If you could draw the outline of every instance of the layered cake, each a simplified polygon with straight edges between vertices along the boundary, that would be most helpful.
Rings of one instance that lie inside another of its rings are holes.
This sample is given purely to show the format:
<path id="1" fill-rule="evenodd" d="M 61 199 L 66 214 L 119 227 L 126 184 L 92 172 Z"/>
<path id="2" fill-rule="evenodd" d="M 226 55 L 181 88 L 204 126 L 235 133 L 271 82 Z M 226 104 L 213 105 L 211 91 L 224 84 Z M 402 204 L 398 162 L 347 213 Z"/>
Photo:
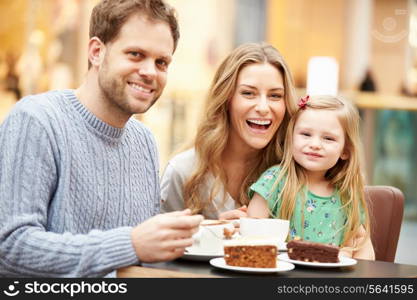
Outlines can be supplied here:
<path id="1" fill-rule="evenodd" d="M 244 267 L 263 268 L 276 268 L 278 247 L 275 242 L 269 242 L 269 240 L 248 238 L 242 238 L 229 241 L 224 243 L 224 258 L 227 265 Z"/>
<path id="2" fill-rule="evenodd" d="M 327 244 L 320 243 L 314 242 L 310 242 L 302 240 L 293 240 L 287 243 L 288 255 L 290 259 L 302 261 L 307 262 L 335 263 L 339 262 L 338 253 L 339 255 L 339 247 Z"/>

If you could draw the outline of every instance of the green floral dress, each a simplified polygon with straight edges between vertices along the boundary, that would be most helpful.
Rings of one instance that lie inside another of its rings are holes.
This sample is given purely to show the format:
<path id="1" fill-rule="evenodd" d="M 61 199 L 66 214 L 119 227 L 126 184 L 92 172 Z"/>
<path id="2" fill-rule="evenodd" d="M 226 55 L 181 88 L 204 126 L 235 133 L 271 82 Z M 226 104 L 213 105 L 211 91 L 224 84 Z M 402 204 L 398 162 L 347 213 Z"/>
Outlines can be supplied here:
<path id="1" fill-rule="evenodd" d="M 297 237 L 310 241 L 336 245 L 340 246 L 343 240 L 344 234 L 344 225 L 347 219 L 337 190 L 330 197 L 322 197 L 314 194 L 309 191 L 305 191 L 305 196 L 304 200 L 301 194 L 297 195 L 295 210 L 290 222 L 290 239 Z M 273 217 L 278 217 L 281 205 L 281 199 L 277 198 L 283 185 L 283 181 L 279 182 L 274 190 L 272 190 L 273 185 L 277 178 L 280 171 L 280 166 L 273 166 L 264 172 L 260 178 L 255 183 L 251 185 L 249 195 L 251 196 L 256 192 L 266 200 Z M 301 207 L 305 200 L 305 206 Z M 302 225 L 303 216 L 304 212 L 304 221 Z"/>

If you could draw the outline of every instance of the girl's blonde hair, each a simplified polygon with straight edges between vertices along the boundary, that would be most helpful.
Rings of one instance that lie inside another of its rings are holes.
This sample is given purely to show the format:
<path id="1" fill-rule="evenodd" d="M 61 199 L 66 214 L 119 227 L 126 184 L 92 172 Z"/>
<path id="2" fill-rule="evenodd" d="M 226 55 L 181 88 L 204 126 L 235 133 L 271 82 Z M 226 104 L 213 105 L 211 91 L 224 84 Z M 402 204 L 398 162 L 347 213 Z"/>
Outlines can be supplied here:
<path id="1" fill-rule="evenodd" d="M 195 171 L 184 184 L 184 198 L 185 206 L 191 208 L 195 213 L 200 212 L 210 204 L 223 186 L 227 186 L 227 178 L 222 166 L 222 156 L 227 144 L 231 127 L 228 111 L 229 103 L 234 94 L 239 73 L 247 65 L 267 63 L 272 65 L 279 71 L 283 78 L 285 92 L 284 99 L 286 110 L 282 123 L 270 142 L 265 148 L 259 151 L 258 159 L 247 168 L 247 173 L 241 185 L 238 199 L 234 199 L 241 205 L 248 204 L 247 190 L 250 184 L 257 179 L 267 167 L 279 163 L 282 157 L 285 132 L 291 115 L 296 110 L 294 94 L 293 81 L 288 68 L 281 54 L 273 47 L 267 44 L 248 43 L 240 46 L 231 52 L 218 68 L 210 87 L 205 106 L 205 113 L 197 131 L 194 143 L 197 160 Z M 211 190 L 208 199 L 204 197 L 205 182 L 208 180 L 208 176 L 214 176 L 214 186 Z M 226 190 L 224 190 L 223 200 L 226 196 Z"/>
<path id="2" fill-rule="evenodd" d="M 320 96 L 310 96 L 304 108 L 299 108 L 290 121 L 287 129 L 283 160 L 281 166 L 281 170 L 276 181 L 273 185 L 272 189 L 276 188 L 278 183 L 284 179 L 284 183 L 278 199 L 282 199 L 280 212 L 278 218 L 290 220 L 294 212 L 297 194 L 304 195 L 307 184 L 307 176 L 305 170 L 294 159 L 292 151 L 295 125 L 300 115 L 305 109 L 328 110 L 336 114 L 345 134 L 345 146 L 344 151 L 349 154 L 346 160 L 339 159 L 335 166 L 328 170 L 325 175 L 326 179 L 339 190 L 342 207 L 346 211 L 347 220 L 345 224 L 342 245 L 351 239 L 358 230 L 361 223 L 361 206 L 365 214 L 365 229 L 368 237 L 370 232 L 369 227 L 369 214 L 364 194 L 364 177 L 361 169 L 362 147 L 360 139 L 359 124 L 360 120 L 358 112 L 352 103 L 342 98 L 333 96 L 322 95 Z"/>

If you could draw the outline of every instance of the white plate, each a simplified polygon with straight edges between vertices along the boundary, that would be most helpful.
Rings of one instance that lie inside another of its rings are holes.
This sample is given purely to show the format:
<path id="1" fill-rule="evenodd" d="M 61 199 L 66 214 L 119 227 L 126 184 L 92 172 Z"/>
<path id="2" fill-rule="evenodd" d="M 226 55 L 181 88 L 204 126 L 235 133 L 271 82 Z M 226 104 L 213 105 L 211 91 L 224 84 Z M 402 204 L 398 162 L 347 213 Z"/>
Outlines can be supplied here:
<path id="1" fill-rule="evenodd" d="M 186 247 L 186 251 L 184 254 L 181 258 L 189 260 L 200 261 L 209 261 L 210 259 L 224 256 L 224 254 L 222 250 L 220 253 L 206 252 L 202 252 L 197 250 L 192 247 L 188 247 L 187 249 Z"/>
<path id="2" fill-rule="evenodd" d="M 292 270 L 295 266 L 291 263 L 283 261 L 278 261 L 277 263 L 277 267 L 275 268 L 259 268 L 243 267 L 233 266 L 227 265 L 223 257 L 218 257 L 220 258 L 214 258 L 210 260 L 210 264 L 215 267 L 222 269 L 224 269 L 241 272 L 246 273 L 270 273 L 283 272 Z"/>
<path id="3" fill-rule="evenodd" d="M 340 255 L 339 258 L 339 262 L 337 263 L 329 263 L 311 262 L 307 262 L 296 260 L 291 259 L 289 258 L 287 253 L 283 253 L 283 254 L 278 255 L 278 259 L 284 261 L 292 263 L 298 265 L 314 267 L 323 268 L 329 268 L 338 267 L 351 266 L 357 264 L 357 260 Z"/>

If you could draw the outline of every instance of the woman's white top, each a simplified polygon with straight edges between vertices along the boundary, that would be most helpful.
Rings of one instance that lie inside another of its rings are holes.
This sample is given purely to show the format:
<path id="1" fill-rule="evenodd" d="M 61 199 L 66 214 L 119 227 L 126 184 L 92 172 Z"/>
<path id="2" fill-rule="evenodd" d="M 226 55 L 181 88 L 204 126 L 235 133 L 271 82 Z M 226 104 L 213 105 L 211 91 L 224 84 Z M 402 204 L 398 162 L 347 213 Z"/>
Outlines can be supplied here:
<path id="1" fill-rule="evenodd" d="M 185 182 L 191 175 L 194 171 L 196 166 L 196 156 L 194 148 L 192 148 L 173 157 L 168 163 L 161 179 L 161 208 L 162 212 L 167 212 L 181 210 L 185 209 L 183 193 L 183 186 Z M 226 191 L 226 198 L 223 202 L 223 196 L 224 188 L 222 187 L 214 198 L 212 203 L 205 208 L 201 213 L 206 219 L 218 219 L 219 213 L 237 208 L 236 203 L 232 197 Z M 208 173 L 207 180 L 204 184 L 202 194 L 207 200 L 214 184 L 214 180 L 212 175 Z"/>

